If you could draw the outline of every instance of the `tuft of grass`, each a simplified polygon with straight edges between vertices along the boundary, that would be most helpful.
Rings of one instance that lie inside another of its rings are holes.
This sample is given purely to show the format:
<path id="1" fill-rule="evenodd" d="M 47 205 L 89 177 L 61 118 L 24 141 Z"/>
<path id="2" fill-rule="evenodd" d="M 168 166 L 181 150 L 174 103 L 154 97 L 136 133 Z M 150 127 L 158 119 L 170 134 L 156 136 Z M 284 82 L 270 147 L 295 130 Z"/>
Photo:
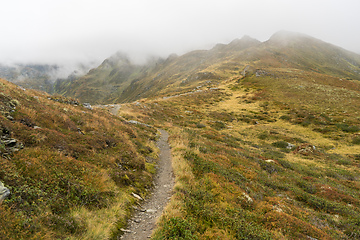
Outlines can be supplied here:
<path id="1" fill-rule="evenodd" d="M 154 105 L 151 99 L 143 103 L 152 108 L 152 113 L 136 107 L 134 111 L 140 114 L 134 119 L 145 122 L 149 119 L 159 125 L 168 128 L 171 135 L 169 139 L 175 159 L 176 188 L 170 204 L 160 221 L 154 236 L 164 236 L 174 230 L 174 236 L 185 236 L 182 227 L 194 230 L 198 239 L 279 239 L 287 238 L 296 239 L 309 238 L 326 239 L 349 238 L 352 230 L 357 228 L 356 223 L 349 221 L 343 231 L 338 231 L 340 224 L 322 216 L 338 215 L 343 219 L 354 219 L 359 213 L 354 196 L 359 194 L 360 187 L 356 183 L 357 170 L 352 167 L 357 161 L 355 155 L 358 150 L 356 145 L 349 146 L 349 140 L 354 139 L 353 133 L 344 131 L 336 126 L 344 120 L 327 111 L 323 113 L 317 106 L 309 104 L 305 107 L 296 104 L 303 95 L 292 95 L 287 98 L 285 103 L 280 103 L 273 91 L 266 91 L 270 86 L 278 94 L 284 94 L 285 79 L 266 81 L 268 78 L 261 79 L 250 76 L 246 79 L 237 80 L 221 87 L 223 92 L 213 93 L 202 93 L 192 96 L 154 100 L 158 104 Z M 293 149 L 289 149 L 289 143 L 299 146 L 312 146 L 313 153 L 305 155 L 299 154 Z M 212 128 L 200 128 L 196 125 L 201 121 Z M 224 123 L 227 127 L 214 127 L 217 121 Z M 255 82 L 262 85 L 262 92 L 256 90 Z M 356 120 L 347 125 L 356 126 Z M 192 112 L 180 115 L 177 114 L 186 111 Z M 266 86 L 275 83 L 281 85 Z M 224 119 L 218 113 L 224 113 Z M 248 91 L 243 90 L 246 84 Z M 267 121 L 275 118 L 278 121 Z M 313 215 L 317 220 L 308 217 Z M 197 111 L 193 110 L 194 103 Z"/>
<path id="2" fill-rule="evenodd" d="M 1 228 L 6 229 L 6 239 L 56 239 L 65 237 L 69 239 L 107 239 L 114 230 L 114 224 L 121 221 L 125 222 L 129 212 L 128 203 L 134 204 L 126 198 L 134 190 L 145 195 L 152 186 L 153 162 L 147 162 L 158 157 L 155 148 L 156 130 L 146 127 L 125 124 L 121 119 L 110 114 L 103 110 L 90 110 L 82 106 L 75 100 L 57 96 L 52 96 L 32 90 L 23 91 L 14 85 L 1 80 L 3 90 L 0 108 L 8 112 L 0 113 L 1 154 L 5 154 L 6 158 L 0 157 L 0 179 L 11 192 L 11 196 L 3 201 L 1 207 L 8 210 L 2 212 Z M 4 144 L 10 141 L 13 145 Z"/>

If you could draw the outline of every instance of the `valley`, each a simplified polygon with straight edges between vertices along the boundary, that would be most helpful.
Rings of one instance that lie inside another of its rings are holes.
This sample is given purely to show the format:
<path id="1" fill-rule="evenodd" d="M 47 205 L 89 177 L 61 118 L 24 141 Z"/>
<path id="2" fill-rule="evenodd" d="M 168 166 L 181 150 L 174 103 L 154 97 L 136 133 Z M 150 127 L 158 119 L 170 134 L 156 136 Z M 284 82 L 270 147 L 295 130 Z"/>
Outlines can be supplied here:
<path id="1" fill-rule="evenodd" d="M 167 132 L 175 181 L 169 201 L 159 218 L 153 232 L 145 232 L 154 239 L 360 239 L 360 116 L 360 56 L 306 35 L 278 31 L 267 41 L 261 42 L 246 36 L 226 44 L 219 44 L 211 49 L 193 51 L 180 56 L 172 55 L 166 59 L 154 58 L 142 65 L 133 63 L 123 54 L 117 53 L 83 76 L 74 79 L 55 82 L 55 95 L 21 88 L 1 79 L 0 111 L 1 145 L 0 180 L 11 193 L 0 205 L 1 223 L 1 234 L 9 239 L 117 239 L 129 230 L 128 220 L 135 228 L 144 222 L 133 215 L 135 209 L 143 207 L 141 199 L 148 198 L 153 190 L 161 153 L 156 143 Z"/>

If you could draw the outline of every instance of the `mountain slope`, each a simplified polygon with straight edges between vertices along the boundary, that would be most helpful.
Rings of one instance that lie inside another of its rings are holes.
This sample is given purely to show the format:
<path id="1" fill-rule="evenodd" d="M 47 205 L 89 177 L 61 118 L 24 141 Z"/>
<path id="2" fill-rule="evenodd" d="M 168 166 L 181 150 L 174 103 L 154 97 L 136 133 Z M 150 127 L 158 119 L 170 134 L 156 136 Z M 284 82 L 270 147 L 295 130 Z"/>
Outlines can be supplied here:
<path id="1" fill-rule="evenodd" d="M 55 65 L 51 65 L 29 64 L 25 65 L 21 64 L 15 64 L 11 66 L 4 65 L 0 65 L 0 77 L 12 82 L 25 88 L 36 89 L 48 92 L 52 92 L 52 82 L 54 81 L 53 76 L 54 73 L 59 70 L 59 66 Z"/>
<path id="2" fill-rule="evenodd" d="M 279 59 L 280 58 L 282 63 L 286 62 L 296 68 L 314 71 L 320 73 L 327 74 L 339 77 L 348 78 L 359 80 L 360 66 L 360 55 L 351 52 L 341 48 L 306 35 L 289 32 L 278 32 L 271 37 L 265 44 L 271 48 L 275 48 Z"/>
<path id="3" fill-rule="evenodd" d="M 273 36 L 269 41 L 236 51 L 222 50 L 225 55 L 212 59 L 222 49 L 226 49 L 228 45 L 219 45 L 208 51 L 197 51 L 184 55 L 182 65 L 176 65 L 180 60 L 175 58 L 170 69 L 181 69 L 186 66 L 190 77 L 184 82 L 174 81 L 151 97 L 134 102 L 121 104 L 119 116 L 164 128 L 169 131 L 176 182 L 173 196 L 154 234 L 153 239 L 347 239 L 358 239 L 360 235 L 360 181 L 360 120 L 359 116 L 360 96 L 360 84 L 357 72 L 359 64 L 357 55 L 308 36 L 281 32 Z M 211 81 L 208 85 L 200 86 L 202 82 Z M 188 65 L 185 59 L 195 60 Z M 216 78 L 209 79 L 209 73 Z M 204 56 L 203 62 L 199 61 Z"/>
<path id="4" fill-rule="evenodd" d="M 95 63 L 90 62 L 86 63 L 78 64 L 72 66 L 68 66 L 53 64 L 13 64 L 9 65 L 5 64 L 0 64 L 0 77 L 16 84 L 25 88 L 39 90 L 44 91 L 49 93 L 53 93 L 53 87 L 54 83 L 57 79 L 68 80 L 74 79 L 85 74 L 90 68 Z"/>
<path id="5" fill-rule="evenodd" d="M 319 73 L 340 78 L 360 80 L 360 56 L 330 44 L 305 35 L 288 32 L 278 32 L 267 41 L 262 43 L 247 36 L 227 44 L 218 44 L 213 49 L 190 52 L 181 56 L 171 56 L 165 60 L 159 60 L 143 66 L 135 66 L 127 61 L 125 65 L 117 65 L 103 66 L 108 60 L 97 69 L 95 69 L 86 76 L 67 85 L 62 93 L 87 101 L 95 103 L 114 103 L 129 102 L 141 98 L 185 92 L 200 86 L 213 87 L 228 77 L 243 74 L 250 69 L 254 74 L 257 69 L 264 73 L 280 68 L 290 68 Z M 111 73 L 120 73 L 114 77 Z"/>
<path id="6" fill-rule="evenodd" d="M 18 239 L 29 233 L 35 240 L 40 234 L 43 238 L 60 237 L 63 232 L 74 238 L 93 238 L 90 225 L 105 228 L 106 236 L 115 236 L 125 225 L 122 211 L 115 229 L 108 229 L 103 225 L 112 225 L 100 221 L 118 212 L 110 206 L 117 206 L 116 198 L 128 202 L 130 192 L 143 193 L 151 180 L 153 149 L 148 139 L 154 139 L 155 131 L 143 125 L 134 128 L 127 124 L 134 120 L 168 130 L 175 177 L 174 194 L 153 235 L 154 239 L 360 239 L 360 170 L 360 122 L 359 113 L 360 99 L 359 56 L 337 47 L 305 35 L 285 32 L 279 32 L 263 43 L 247 37 L 207 50 L 195 51 L 179 56 L 172 55 L 166 60 L 159 59 L 143 66 L 134 65 L 122 55 L 114 56 L 83 78 L 67 82 L 61 89 L 90 102 L 122 102 L 114 109 L 119 111 L 120 119 L 103 111 L 95 112 L 74 105 L 77 101 L 33 92 L 26 92 L 4 82 L 0 87 L 4 90 L 1 121 L 2 126 L 2 151 L 13 160 L 2 158 L 0 176 L 6 186 L 19 197 L 7 199 L 2 206 L 15 206 L 16 214 L 7 208 L 0 212 L 7 221 L 0 223 L 13 228 L 13 232 L 0 232 Z M 33 204 L 34 196 L 47 200 L 44 206 L 40 200 Z M 53 207 L 47 197 L 56 200 Z M 25 194 L 28 185 L 31 192 Z M 114 85 L 118 88 L 108 92 Z M 24 226 L 19 231 L 15 226 Z M 28 216 L 33 216 L 28 224 Z"/>
<path id="7" fill-rule="evenodd" d="M 271 68 L 264 72 L 254 68 L 254 75 L 249 67 L 247 74 L 235 77 L 231 75 L 216 88 L 193 91 L 186 94 L 140 100 L 133 103 L 121 104 L 120 115 L 125 118 L 144 122 L 168 129 L 176 181 L 173 197 L 153 236 L 153 239 L 283 239 L 358 239 L 360 235 L 360 187 L 359 183 L 360 175 L 360 119 L 358 114 L 360 103 L 360 83 L 310 71 L 297 70 L 292 68 Z"/>
<path id="8" fill-rule="evenodd" d="M 222 59 L 227 57 L 228 51 L 238 52 L 245 48 L 259 44 L 257 40 L 252 39 L 247 36 L 240 40 L 235 40 L 231 43 L 227 45 L 217 45 L 211 50 L 194 51 L 179 57 L 175 55 L 171 55 L 165 60 L 160 59 L 151 61 L 141 67 L 130 63 L 123 55 L 115 55 L 106 61 L 98 68 L 93 70 L 87 75 L 69 84 L 63 90 L 56 88 L 58 93 L 60 93 L 94 103 L 124 102 L 168 92 L 189 90 L 198 83 L 204 83 L 209 80 L 219 81 L 219 77 L 203 70 Z M 119 64 L 106 65 L 110 61 L 121 62 Z M 125 60 L 126 64 L 122 65 Z"/>
<path id="9" fill-rule="evenodd" d="M 149 61 L 146 65 L 142 66 L 131 63 L 129 59 L 125 54 L 119 52 L 108 59 L 104 60 L 102 64 L 98 68 L 90 70 L 88 74 L 78 79 L 58 80 L 54 85 L 55 92 L 63 95 L 76 97 L 77 98 L 84 102 L 98 103 L 103 102 L 108 99 L 114 94 L 118 95 L 132 83 L 130 82 L 136 81 L 140 78 L 146 76 L 147 72 L 155 66 L 159 60 L 155 60 Z"/>
<path id="10" fill-rule="evenodd" d="M 2 239 L 57 239 L 61 238 L 82 239 L 106 239 L 117 233 L 125 224 L 130 211 L 130 205 L 136 202 L 131 193 L 144 196 L 152 184 L 156 154 L 154 142 L 156 130 L 145 126 L 134 126 L 103 110 L 89 110 L 72 99 L 51 96 L 45 93 L 32 90 L 25 90 L 0 78 L 0 180 L 11 193 L 0 205 L 0 233 Z"/>

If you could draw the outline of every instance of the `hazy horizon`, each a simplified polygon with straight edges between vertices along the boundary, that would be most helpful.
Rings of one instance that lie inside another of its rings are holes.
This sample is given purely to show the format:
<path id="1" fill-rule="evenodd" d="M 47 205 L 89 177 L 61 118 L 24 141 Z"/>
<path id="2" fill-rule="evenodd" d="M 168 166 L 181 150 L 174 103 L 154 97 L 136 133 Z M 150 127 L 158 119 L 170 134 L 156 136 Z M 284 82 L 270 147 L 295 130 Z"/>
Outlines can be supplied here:
<path id="1" fill-rule="evenodd" d="M 228 43 L 237 38 L 247 35 L 263 42 L 270 38 L 277 31 L 284 30 L 306 34 L 354 52 L 360 53 L 360 31 L 357 25 L 360 21 L 360 15 L 357 11 L 360 7 L 360 2 L 353 0 L 336 1 L 332 0 L 304 1 L 266 0 L 246 1 L 225 0 L 220 2 L 216 1 L 170 1 L 158 0 L 148 1 L 142 0 L 126 1 L 105 0 L 101 1 L 87 0 L 75 0 L 53 1 L 37 0 L 31 1 L 16 0 L 3 3 L 4 12 L 0 17 L 2 36 L 0 40 L 0 64 L 17 63 L 48 64 L 73 65 L 81 62 L 95 62 L 99 63 L 119 51 L 129 54 L 132 58 L 140 60 L 150 55 L 165 57 L 172 53 L 180 55 L 195 49 L 208 49 L 219 43 Z"/>

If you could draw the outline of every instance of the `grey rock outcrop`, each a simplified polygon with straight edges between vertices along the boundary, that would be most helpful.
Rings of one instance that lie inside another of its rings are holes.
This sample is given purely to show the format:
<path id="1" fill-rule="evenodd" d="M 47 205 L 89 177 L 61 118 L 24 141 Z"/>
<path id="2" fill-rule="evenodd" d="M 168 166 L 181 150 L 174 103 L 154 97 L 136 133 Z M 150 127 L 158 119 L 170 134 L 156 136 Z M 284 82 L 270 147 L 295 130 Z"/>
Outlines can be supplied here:
<path id="1" fill-rule="evenodd" d="M 18 151 L 24 148 L 24 145 L 16 139 L 11 138 L 6 136 L 0 136 L 0 156 L 5 158 L 9 158 L 13 153 Z"/>
<path id="2" fill-rule="evenodd" d="M 0 203 L 10 195 L 10 190 L 8 188 L 4 187 L 3 183 L 0 180 Z"/>
<path id="3" fill-rule="evenodd" d="M 88 109 L 90 110 L 94 110 L 93 109 L 90 103 L 83 103 L 83 106 Z"/>

